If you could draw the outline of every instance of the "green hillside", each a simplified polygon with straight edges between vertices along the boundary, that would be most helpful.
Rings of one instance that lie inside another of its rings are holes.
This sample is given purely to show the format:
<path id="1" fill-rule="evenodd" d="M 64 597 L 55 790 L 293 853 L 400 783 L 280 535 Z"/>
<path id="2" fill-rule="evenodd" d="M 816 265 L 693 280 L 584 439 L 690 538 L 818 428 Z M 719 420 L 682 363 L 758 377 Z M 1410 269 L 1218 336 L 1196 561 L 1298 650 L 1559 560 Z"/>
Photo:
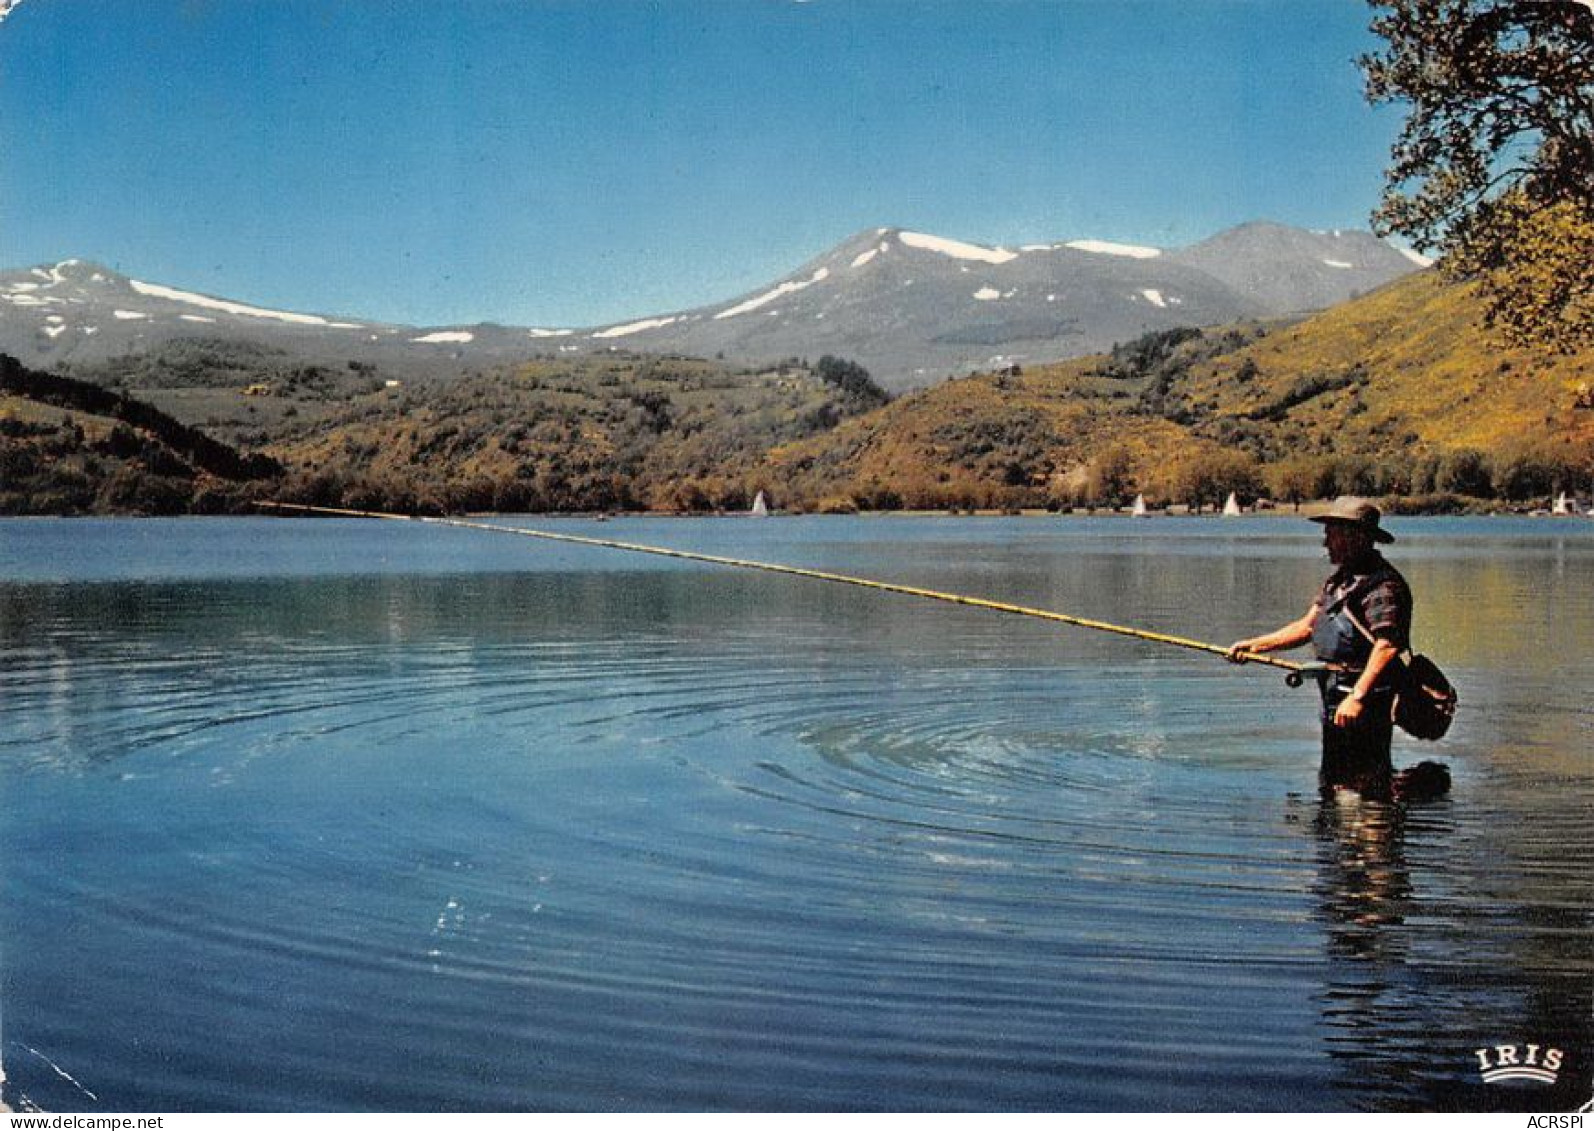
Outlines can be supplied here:
<path id="1" fill-rule="evenodd" d="M 1594 381 L 1594 356 L 1549 355 L 1498 346 L 1479 327 L 1479 307 L 1466 289 L 1442 285 L 1433 273 L 1422 273 L 1278 333 L 1239 352 L 1195 368 L 1179 391 L 1197 415 L 1196 432 L 1238 442 L 1270 461 L 1303 455 L 1370 459 L 1421 477 L 1422 463 L 1470 451 L 1486 453 L 1498 467 L 1513 460 L 1536 459 L 1555 474 L 1588 472 L 1594 436 L 1594 408 L 1588 388 Z"/>
<path id="2" fill-rule="evenodd" d="M 1483 334 L 1475 299 L 1426 272 L 1299 323 L 1159 331 L 1096 358 L 967 377 L 889 401 L 857 366 L 831 358 L 754 370 L 712 361 L 622 353 L 545 359 L 444 380 L 398 381 L 367 365 L 313 366 L 250 344 L 193 340 L 75 372 L 68 400 L 17 387 L 0 411 L 1 506 L 13 512 L 230 509 L 259 494 L 309 503 L 402 511 L 676 509 L 743 509 L 760 489 L 786 510 L 1120 506 L 1141 492 L 1155 504 L 1217 505 L 1230 492 L 1285 503 L 1343 493 L 1384 496 L 1401 507 L 1541 506 L 1555 490 L 1587 492 L 1594 478 L 1594 360 L 1501 348 Z"/>
<path id="3" fill-rule="evenodd" d="M 235 511 L 246 507 L 262 485 L 280 479 L 283 469 L 263 454 L 244 455 L 138 399 L 93 384 L 27 369 L 8 356 L 0 356 L 0 514 L 161 514 Z"/>
<path id="4" fill-rule="evenodd" d="M 1421 506 L 1455 505 L 1439 495 L 1470 495 L 1528 502 L 1560 489 L 1587 488 L 1594 469 L 1594 357 L 1540 356 L 1495 345 L 1479 328 L 1477 303 L 1469 294 L 1424 272 L 1296 325 L 1163 332 L 1123 346 L 1107 357 L 954 381 L 904 398 L 876 413 L 771 452 L 770 463 L 790 500 L 803 506 L 1009 507 L 1123 503 L 1138 492 L 1162 503 L 1217 504 L 1230 491 L 1287 501 L 1343 493 L 1403 496 Z"/>
<path id="5" fill-rule="evenodd" d="M 772 488 L 762 462 L 769 447 L 833 428 L 838 421 L 884 402 L 885 396 L 853 368 L 826 358 L 812 371 L 796 363 L 766 371 L 739 370 L 714 362 L 613 353 L 606 357 L 540 361 L 427 387 L 384 389 L 358 398 L 329 417 L 280 427 L 265 449 L 293 470 L 281 493 L 290 500 L 406 510 L 697 510 L 746 508 L 759 490 Z"/>
<path id="6" fill-rule="evenodd" d="M 888 399 L 861 369 L 833 357 L 751 370 L 717 362 L 614 351 L 599 356 L 549 356 L 522 365 L 449 377 L 396 379 L 378 367 L 350 361 L 345 365 L 309 364 L 280 349 L 249 342 L 194 338 L 71 370 L 77 383 L 153 406 L 198 430 L 278 462 L 283 470 L 265 493 L 292 501 L 396 510 L 702 510 L 745 507 L 765 484 L 760 464 L 769 447 L 823 431 Z"/>

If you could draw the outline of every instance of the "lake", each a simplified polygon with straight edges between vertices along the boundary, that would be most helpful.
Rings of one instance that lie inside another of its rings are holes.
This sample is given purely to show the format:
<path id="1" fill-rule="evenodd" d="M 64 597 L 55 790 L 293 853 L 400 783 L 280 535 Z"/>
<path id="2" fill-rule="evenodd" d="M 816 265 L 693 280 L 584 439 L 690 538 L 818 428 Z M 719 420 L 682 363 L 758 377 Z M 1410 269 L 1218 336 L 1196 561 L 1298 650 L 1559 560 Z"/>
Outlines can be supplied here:
<path id="1" fill-rule="evenodd" d="M 1463 706 L 1449 738 L 1436 746 L 1397 736 L 1396 764 L 1440 757 L 1456 783 L 1448 800 L 1403 810 L 1318 799 L 1315 690 L 1287 688 L 1277 671 L 1070 627 L 793 577 L 419 524 L 267 519 L 0 521 L 0 802 L 4 802 L 0 998 L 6 1102 L 49 1110 L 1572 1110 L 1594 1090 L 1594 521 L 1396 518 L 1390 557 L 1414 585 L 1417 641 L 1459 684 Z M 1328 569 L 1316 525 L 1281 516 L 1233 519 L 899 517 L 504 519 L 521 525 L 828 570 L 1046 608 L 1225 644 L 1299 616 Z M 1555 1082 L 1484 1082 L 1502 1056 L 1556 1070 Z"/>

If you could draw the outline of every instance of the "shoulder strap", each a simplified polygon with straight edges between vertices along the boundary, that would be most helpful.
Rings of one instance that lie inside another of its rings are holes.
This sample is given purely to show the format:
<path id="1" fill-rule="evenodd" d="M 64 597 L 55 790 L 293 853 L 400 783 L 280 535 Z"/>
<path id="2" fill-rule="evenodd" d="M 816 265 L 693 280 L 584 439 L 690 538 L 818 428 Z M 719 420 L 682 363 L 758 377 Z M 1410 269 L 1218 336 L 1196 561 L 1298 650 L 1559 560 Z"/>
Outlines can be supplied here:
<path id="1" fill-rule="evenodd" d="M 1384 571 L 1380 570 L 1366 576 L 1350 587 L 1331 603 L 1322 609 L 1322 616 L 1334 616 L 1344 607 L 1349 616 L 1351 611 L 1346 607 L 1351 600 L 1369 589 L 1382 578 Z M 1352 615 L 1352 622 L 1365 633 L 1366 631 Z"/>
<path id="2" fill-rule="evenodd" d="M 1352 611 L 1349 607 L 1345 607 L 1343 611 L 1354 627 L 1371 643 L 1376 643 L 1377 639 Z M 1411 650 L 1397 652 L 1397 657 L 1403 665 L 1409 665 L 1412 657 Z M 1349 593 L 1335 605 L 1343 605 L 1350 595 Z"/>
<path id="3" fill-rule="evenodd" d="M 1350 606 L 1349 602 L 1385 579 L 1390 571 L 1386 568 L 1380 568 L 1359 581 L 1323 610 L 1323 616 L 1333 616 L 1343 610 L 1346 617 L 1359 633 L 1372 644 L 1378 640 L 1363 623 Z M 1397 657 L 1403 665 L 1409 666 L 1413 653 L 1408 649 L 1398 653 Z"/>

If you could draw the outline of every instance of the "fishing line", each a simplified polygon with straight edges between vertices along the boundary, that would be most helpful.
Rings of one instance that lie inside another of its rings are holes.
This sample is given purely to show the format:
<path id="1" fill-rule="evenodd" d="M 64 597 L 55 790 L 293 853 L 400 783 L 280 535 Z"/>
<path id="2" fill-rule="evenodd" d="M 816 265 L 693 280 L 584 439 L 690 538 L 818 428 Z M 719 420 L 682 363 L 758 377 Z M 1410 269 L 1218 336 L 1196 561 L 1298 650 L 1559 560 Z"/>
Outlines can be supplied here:
<path id="1" fill-rule="evenodd" d="M 383 512 L 275 502 L 260 502 L 255 505 L 274 510 L 432 524 L 702 562 L 717 565 L 761 571 L 871 589 L 1071 625 L 1077 627 L 1227 657 L 1230 649 L 1198 640 L 1037 608 L 895 583 L 787 565 L 721 556 L 620 541 L 456 518 L 407 515 Z M 1287 684 L 1298 688 L 1306 677 L 1334 669 L 1334 665 L 1306 664 L 1243 651 L 1239 659 L 1285 670 Z"/>

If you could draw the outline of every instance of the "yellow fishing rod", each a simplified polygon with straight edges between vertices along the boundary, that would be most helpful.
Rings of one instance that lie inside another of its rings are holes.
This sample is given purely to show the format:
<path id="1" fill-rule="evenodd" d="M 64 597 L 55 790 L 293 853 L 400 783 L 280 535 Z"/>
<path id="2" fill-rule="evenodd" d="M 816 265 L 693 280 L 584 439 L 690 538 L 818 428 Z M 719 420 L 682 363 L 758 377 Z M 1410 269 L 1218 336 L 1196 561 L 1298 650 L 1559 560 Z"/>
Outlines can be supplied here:
<path id="1" fill-rule="evenodd" d="M 1060 623 L 1166 645 L 1227 657 L 1231 652 L 1222 646 L 1186 638 L 1053 611 L 894 583 L 786 565 L 685 551 L 634 543 L 456 518 L 414 515 L 276 502 L 259 502 L 255 505 L 271 510 L 397 521 L 411 521 L 702 562 L 724 566 L 755 570 L 877 590 Z M 1305 677 L 1336 670 L 1337 665 L 1300 663 L 1253 652 L 1240 652 L 1239 659 L 1285 670 L 1288 685 L 1300 687 Z"/>

